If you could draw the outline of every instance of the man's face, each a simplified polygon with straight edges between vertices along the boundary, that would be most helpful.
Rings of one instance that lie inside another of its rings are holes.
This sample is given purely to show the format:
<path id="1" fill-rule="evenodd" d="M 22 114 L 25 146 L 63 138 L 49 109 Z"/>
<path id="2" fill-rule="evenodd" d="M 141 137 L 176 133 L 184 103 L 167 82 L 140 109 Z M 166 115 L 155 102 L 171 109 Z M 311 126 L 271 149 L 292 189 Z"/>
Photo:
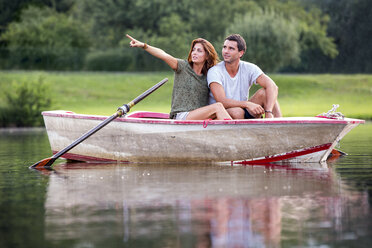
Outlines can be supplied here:
<path id="1" fill-rule="evenodd" d="M 225 63 L 232 63 L 237 60 L 238 60 L 243 56 L 244 52 L 238 50 L 238 45 L 236 41 L 225 40 L 222 51 L 222 55 L 224 59 Z"/>

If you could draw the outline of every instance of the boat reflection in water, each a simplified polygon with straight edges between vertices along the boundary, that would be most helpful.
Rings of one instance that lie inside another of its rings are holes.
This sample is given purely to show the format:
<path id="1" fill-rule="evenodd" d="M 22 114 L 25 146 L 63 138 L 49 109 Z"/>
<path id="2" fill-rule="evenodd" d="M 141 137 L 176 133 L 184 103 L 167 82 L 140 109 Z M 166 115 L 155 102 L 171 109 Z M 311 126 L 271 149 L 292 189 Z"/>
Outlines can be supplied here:
<path id="1" fill-rule="evenodd" d="M 279 247 L 288 244 L 307 245 L 311 242 L 316 245 L 337 240 L 356 238 L 354 234 L 347 231 L 343 223 L 353 224 L 353 219 L 369 209 L 368 196 L 361 194 L 346 194 L 342 194 L 346 189 L 334 173 L 333 169 L 324 164 L 297 164 L 289 166 L 231 166 L 210 164 L 198 165 L 129 164 L 75 164 L 58 164 L 50 174 L 46 204 L 46 239 L 57 243 L 67 241 L 80 245 L 128 244 L 135 247 Z"/>

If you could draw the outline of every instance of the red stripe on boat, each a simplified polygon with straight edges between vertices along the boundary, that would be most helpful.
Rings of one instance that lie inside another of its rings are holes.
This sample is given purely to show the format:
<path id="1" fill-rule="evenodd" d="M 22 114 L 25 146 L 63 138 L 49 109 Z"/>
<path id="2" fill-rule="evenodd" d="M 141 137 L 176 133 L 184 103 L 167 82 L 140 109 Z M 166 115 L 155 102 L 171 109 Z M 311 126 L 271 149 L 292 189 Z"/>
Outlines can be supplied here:
<path id="1" fill-rule="evenodd" d="M 235 162 L 235 164 L 255 164 L 268 163 L 275 162 L 283 160 L 285 160 L 301 156 L 317 152 L 326 150 L 330 148 L 332 144 L 328 143 L 329 144 L 326 144 L 309 148 L 308 148 L 298 151 L 289 152 L 282 155 L 278 155 L 268 156 L 264 158 L 260 159 L 250 160 L 238 161 L 240 162 Z"/>

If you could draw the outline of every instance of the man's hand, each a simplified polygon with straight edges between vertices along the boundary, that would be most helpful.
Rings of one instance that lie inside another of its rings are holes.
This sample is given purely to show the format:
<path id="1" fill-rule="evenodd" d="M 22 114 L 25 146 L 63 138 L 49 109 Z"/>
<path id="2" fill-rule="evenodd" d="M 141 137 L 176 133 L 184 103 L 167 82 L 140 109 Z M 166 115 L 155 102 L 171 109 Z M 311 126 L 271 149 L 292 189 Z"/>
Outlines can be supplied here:
<path id="1" fill-rule="evenodd" d="M 269 112 L 265 111 L 265 118 L 274 118 L 274 116 L 272 112 Z"/>
<path id="2" fill-rule="evenodd" d="M 247 101 L 246 104 L 247 105 L 246 108 L 249 113 L 256 118 L 258 118 L 262 115 L 265 114 L 265 111 L 263 107 L 259 105 L 252 102 Z"/>

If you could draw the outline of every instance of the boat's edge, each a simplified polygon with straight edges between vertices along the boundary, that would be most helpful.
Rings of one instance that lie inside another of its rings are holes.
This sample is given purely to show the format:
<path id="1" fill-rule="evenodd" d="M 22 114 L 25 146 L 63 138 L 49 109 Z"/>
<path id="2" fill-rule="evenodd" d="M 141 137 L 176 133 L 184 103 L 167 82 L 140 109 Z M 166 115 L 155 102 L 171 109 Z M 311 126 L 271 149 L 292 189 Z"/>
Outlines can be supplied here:
<path id="1" fill-rule="evenodd" d="M 366 121 L 359 119 L 347 118 L 339 119 L 325 118 L 321 116 L 311 117 L 287 117 L 264 119 L 252 119 L 218 120 L 177 120 L 164 118 L 169 116 L 168 114 L 155 112 L 142 111 L 138 111 L 121 118 L 118 118 L 113 121 L 120 122 L 145 123 L 162 124 L 181 124 L 196 125 L 201 124 L 205 126 L 211 125 L 232 124 L 282 124 L 291 123 L 295 124 L 318 123 L 347 124 L 362 124 Z M 78 119 L 103 120 L 107 119 L 110 116 L 95 115 L 77 114 L 73 112 L 69 111 L 61 110 L 56 110 L 54 111 L 46 111 L 42 112 L 42 116 L 46 116 L 61 117 Z"/>

